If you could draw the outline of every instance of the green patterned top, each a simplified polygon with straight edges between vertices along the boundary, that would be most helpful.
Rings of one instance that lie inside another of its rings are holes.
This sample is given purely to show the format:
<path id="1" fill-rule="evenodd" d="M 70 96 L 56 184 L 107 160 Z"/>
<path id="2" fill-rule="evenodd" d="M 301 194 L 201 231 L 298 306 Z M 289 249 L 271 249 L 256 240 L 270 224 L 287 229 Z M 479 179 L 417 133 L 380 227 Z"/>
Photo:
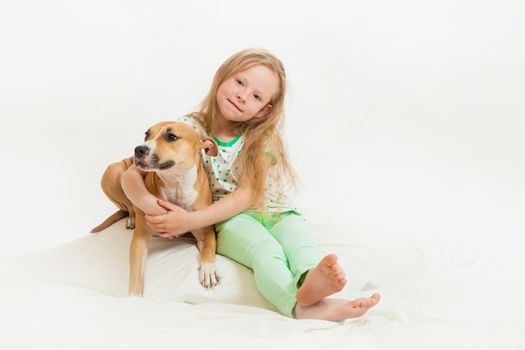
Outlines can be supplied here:
<path id="1" fill-rule="evenodd" d="M 203 152 L 201 153 L 204 167 L 208 176 L 211 188 L 213 202 L 220 200 L 237 188 L 240 175 L 239 169 L 235 162 L 244 144 L 244 139 L 243 135 L 239 135 L 229 142 L 224 142 L 213 136 L 218 146 L 218 155 L 215 157 L 208 156 Z M 272 166 L 269 171 L 265 186 L 266 205 L 269 212 L 275 212 L 298 211 L 293 205 L 290 200 L 278 186 L 278 176 L 277 169 L 273 166 L 276 162 L 272 162 Z M 207 133 L 202 125 L 193 116 L 181 116 L 174 121 L 184 122 L 201 133 L 207 135 Z M 265 154 L 275 159 L 269 148 Z M 262 211 L 260 208 L 252 207 L 247 210 L 256 211 Z"/>

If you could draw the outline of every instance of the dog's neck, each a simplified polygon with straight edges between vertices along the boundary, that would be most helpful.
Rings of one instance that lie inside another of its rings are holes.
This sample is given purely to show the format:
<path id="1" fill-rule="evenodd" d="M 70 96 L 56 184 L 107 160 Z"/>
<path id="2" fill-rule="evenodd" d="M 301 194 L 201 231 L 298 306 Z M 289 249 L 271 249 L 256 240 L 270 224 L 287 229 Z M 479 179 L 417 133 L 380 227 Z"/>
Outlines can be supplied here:
<path id="1" fill-rule="evenodd" d="M 198 173 L 197 165 L 196 165 L 183 173 L 163 172 L 165 171 L 158 172 L 157 174 L 164 184 L 161 190 L 161 194 L 163 195 L 165 200 L 175 204 L 183 208 L 188 211 L 192 211 L 192 206 L 197 196 L 197 192 L 195 189 L 195 183 L 197 179 Z"/>

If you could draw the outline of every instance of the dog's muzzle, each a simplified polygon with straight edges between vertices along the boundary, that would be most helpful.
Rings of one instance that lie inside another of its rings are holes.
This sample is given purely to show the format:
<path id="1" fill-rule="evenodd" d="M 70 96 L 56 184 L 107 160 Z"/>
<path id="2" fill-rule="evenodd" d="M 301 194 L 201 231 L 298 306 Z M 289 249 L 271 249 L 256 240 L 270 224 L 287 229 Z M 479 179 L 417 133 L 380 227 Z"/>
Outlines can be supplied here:
<path id="1" fill-rule="evenodd" d="M 144 145 L 142 145 L 136 147 L 134 153 L 134 162 L 136 165 L 144 170 L 154 167 L 151 165 L 147 163 L 149 163 L 145 158 L 149 155 L 150 151 L 149 147 Z"/>
<path id="2" fill-rule="evenodd" d="M 148 146 L 142 145 L 141 146 L 137 146 L 135 149 L 135 157 L 138 159 L 148 155 L 150 150 L 149 150 Z"/>
<path id="3" fill-rule="evenodd" d="M 167 170 L 168 169 L 175 165 L 175 163 L 172 159 L 159 164 L 159 158 L 157 154 L 153 153 L 148 160 L 148 155 L 150 155 L 150 151 L 149 147 L 145 145 L 135 147 L 135 154 L 134 161 L 136 165 L 144 170 L 151 169 Z"/>

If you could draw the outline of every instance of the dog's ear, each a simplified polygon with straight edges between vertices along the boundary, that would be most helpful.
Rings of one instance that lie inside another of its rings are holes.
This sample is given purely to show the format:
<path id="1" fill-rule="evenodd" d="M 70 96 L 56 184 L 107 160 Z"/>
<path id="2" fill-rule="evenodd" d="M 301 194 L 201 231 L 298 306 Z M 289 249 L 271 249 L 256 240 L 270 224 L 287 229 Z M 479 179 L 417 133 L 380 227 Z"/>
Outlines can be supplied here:
<path id="1" fill-rule="evenodd" d="M 218 155 L 218 146 L 214 139 L 206 136 L 207 137 L 202 137 L 201 140 L 202 145 L 205 150 L 206 155 L 210 156 L 215 157 Z"/>

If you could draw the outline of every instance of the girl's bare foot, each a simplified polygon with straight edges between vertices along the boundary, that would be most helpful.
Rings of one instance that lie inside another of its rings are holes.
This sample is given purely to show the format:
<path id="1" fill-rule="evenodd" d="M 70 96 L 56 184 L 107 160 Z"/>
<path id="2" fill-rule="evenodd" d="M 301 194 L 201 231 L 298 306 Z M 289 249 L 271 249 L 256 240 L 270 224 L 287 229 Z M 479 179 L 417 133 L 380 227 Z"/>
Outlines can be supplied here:
<path id="1" fill-rule="evenodd" d="M 334 254 L 329 254 L 323 258 L 315 268 L 309 270 L 302 285 L 298 290 L 296 296 L 298 304 L 305 306 L 313 305 L 330 295 L 340 291 L 345 285 L 347 281 L 343 272 L 340 266 L 337 262 L 337 256 Z"/>
<path id="2" fill-rule="evenodd" d="M 371 307 L 376 306 L 380 299 L 380 295 L 377 293 L 368 298 L 361 298 L 349 301 L 343 299 L 327 298 L 311 306 L 304 306 L 296 303 L 295 312 L 295 319 L 318 319 L 332 321 L 340 321 L 345 319 L 363 316 Z"/>

